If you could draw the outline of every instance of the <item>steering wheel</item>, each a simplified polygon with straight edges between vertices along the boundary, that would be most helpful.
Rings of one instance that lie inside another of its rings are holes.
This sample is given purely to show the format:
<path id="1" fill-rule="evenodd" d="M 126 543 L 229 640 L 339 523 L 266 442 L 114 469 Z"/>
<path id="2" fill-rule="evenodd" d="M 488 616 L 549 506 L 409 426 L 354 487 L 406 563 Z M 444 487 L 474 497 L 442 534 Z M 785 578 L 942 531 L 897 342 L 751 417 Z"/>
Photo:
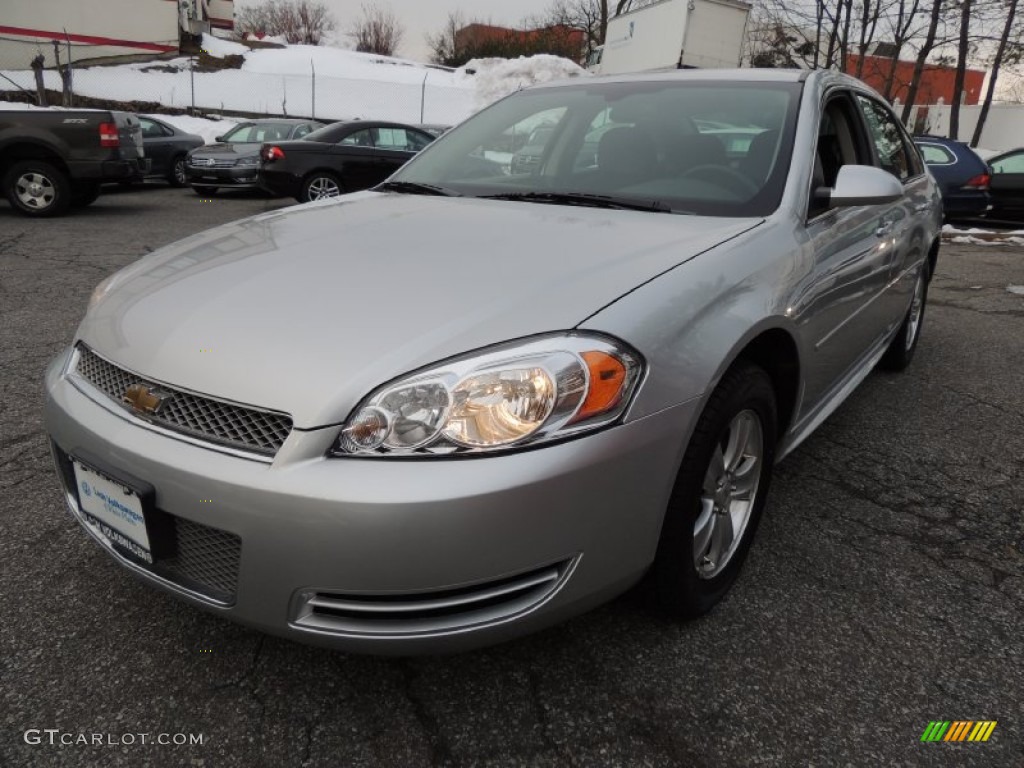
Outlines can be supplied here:
<path id="1" fill-rule="evenodd" d="M 728 166 L 709 164 L 702 164 L 694 167 L 681 174 L 682 178 L 696 178 L 723 187 L 745 199 L 753 196 L 760 192 L 760 187 L 742 173 Z"/>

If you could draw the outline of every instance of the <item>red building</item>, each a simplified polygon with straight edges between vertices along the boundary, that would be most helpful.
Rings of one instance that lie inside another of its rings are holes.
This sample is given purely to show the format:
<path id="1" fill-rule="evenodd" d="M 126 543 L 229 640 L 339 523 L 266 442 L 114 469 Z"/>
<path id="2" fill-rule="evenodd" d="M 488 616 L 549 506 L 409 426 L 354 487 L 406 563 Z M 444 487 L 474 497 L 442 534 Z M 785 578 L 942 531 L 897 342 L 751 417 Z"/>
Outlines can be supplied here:
<path id="1" fill-rule="evenodd" d="M 937 104 L 940 100 L 946 104 L 952 103 L 956 71 L 955 67 L 926 64 L 921 75 L 921 81 L 913 103 L 920 105 Z M 891 57 L 867 55 L 859 78 L 884 95 L 893 63 Z M 890 98 L 906 103 L 910 84 L 913 79 L 915 63 L 911 61 L 898 60 L 892 82 Z M 979 103 L 986 72 L 979 70 L 967 69 L 965 75 L 963 104 L 974 105 Z M 856 76 L 860 57 L 852 54 L 847 57 L 846 73 Z"/>
<path id="2" fill-rule="evenodd" d="M 552 46 L 552 52 L 574 51 L 576 55 L 571 58 L 578 61 L 583 53 L 585 42 L 585 32 L 562 25 L 527 30 L 519 30 L 477 23 L 472 23 L 458 30 L 455 35 L 456 49 L 478 48 L 491 44 L 499 45 L 504 43 L 513 42 L 527 46 L 531 44 L 545 44 Z"/>

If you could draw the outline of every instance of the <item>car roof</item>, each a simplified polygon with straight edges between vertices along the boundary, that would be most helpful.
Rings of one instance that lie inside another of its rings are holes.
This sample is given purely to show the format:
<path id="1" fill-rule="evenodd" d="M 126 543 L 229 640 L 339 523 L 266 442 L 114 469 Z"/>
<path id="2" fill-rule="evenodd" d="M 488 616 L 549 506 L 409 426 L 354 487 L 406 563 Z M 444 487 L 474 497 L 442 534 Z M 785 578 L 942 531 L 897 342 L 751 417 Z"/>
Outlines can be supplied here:
<path id="1" fill-rule="evenodd" d="M 802 69 L 767 69 L 749 68 L 715 69 L 688 68 L 640 73 L 568 78 L 534 85 L 525 90 L 576 86 L 583 82 L 590 84 L 685 82 L 782 83 L 808 83 L 820 88 L 839 85 L 858 90 L 881 98 L 874 89 L 860 79 L 827 69 L 808 70 Z"/>

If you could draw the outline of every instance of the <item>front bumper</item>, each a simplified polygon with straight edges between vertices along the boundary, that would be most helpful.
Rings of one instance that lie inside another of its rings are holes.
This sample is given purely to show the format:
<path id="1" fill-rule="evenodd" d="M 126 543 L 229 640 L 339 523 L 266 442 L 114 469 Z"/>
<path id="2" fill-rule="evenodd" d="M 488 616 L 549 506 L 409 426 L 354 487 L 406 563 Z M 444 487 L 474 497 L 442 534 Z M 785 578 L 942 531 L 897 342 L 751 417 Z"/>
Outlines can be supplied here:
<path id="1" fill-rule="evenodd" d="M 102 468 L 153 485 L 155 507 L 174 519 L 178 538 L 172 560 L 147 565 L 125 555 L 88 525 L 88 529 L 120 563 L 147 582 L 238 622 L 294 639 L 358 652 L 403 654 L 449 652 L 499 642 L 550 625 L 607 600 L 638 580 L 653 559 L 668 496 L 696 408 L 694 402 L 572 441 L 533 450 L 484 458 L 437 460 L 325 459 L 338 428 L 293 432 L 271 463 L 242 458 L 180 440 L 152 428 L 63 375 L 64 355 L 47 370 L 46 424 L 60 465 L 68 454 L 99 462 Z M 218 574 L 234 562 L 235 575 L 212 590 L 204 582 L 202 557 L 217 559 Z M 70 510 L 84 524 L 73 477 L 60 472 Z"/>
<path id="2" fill-rule="evenodd" d="M 224 168 L 216 168 L 198 167 L 187 164 L 186 169 L 187 180 L 190 185 L 198 186 L 244 188 L 256 188 L 259 172 L 259 167 L 254 165 Z"/>

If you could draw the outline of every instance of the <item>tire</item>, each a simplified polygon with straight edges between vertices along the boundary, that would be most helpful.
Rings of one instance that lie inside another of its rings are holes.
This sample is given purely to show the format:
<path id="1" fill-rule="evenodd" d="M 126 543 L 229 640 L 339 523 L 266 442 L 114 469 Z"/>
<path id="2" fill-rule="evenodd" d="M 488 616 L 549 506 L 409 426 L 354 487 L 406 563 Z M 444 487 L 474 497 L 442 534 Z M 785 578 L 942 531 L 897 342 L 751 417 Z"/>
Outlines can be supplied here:
<path id="1" fill-rule="evenodd" d="M 92 204 L 100 195 L 102 186 L 98 183 L 81 183 L 73 186 L 72 190 L 71 206 L 74 208 L 83 208 Z"/>
<path id="2" fill-rule="evenodd" d="M 186 160 L 185 155 L 178 155 L 173 158 L 171 162 L 167 177 L 168 183 L 173 187 L 180 188 L 186 186 L 188 183 L 186 172 Z"/>
<path id="3" fill-rule="evenodd" d="M 926 259 L 916 279 L 912 301 L 902 324 L 879 362 L 879 367 L 885 370 L 896 372 L 903 371 L 910 365 L 916 350 L 924 320 L 930 274 L 929 264 Z"/>
<path id="4" fill-rule="evenodd" d="M 64 215 L 72 205 L 72 185 L 66 174 L 50 163 L 40 160 L 27 160 L 15 163 L 10 167 L 3 181 L 3 190 L 13 208 L 25 215 L 36 217 L 50 217 Z"/>
<path id="5" fill-rule="evenodd" d="M 771 379 L 762 368 L 741 359 L 722 378 L 701 414 L 686 451 L 667 508 L 655 560 L 650 574 L 656 606 L 663 612 L 678 618 L 694 618 L 709 611 L 725 596 L 740 571 L 759 522 L 770 485 L 777 438 L 777 406 Z"/>
<path id="6" fill-rule="evenodd" d="M 193 192 L 202 197 L 211 197 L 217 194 L 219 188 L 214 186 L 210 186 L 192 185 Z"/>
<path id="7" fill-rule="evenodd" d="M 299 200 L 303 202 L 336 197 L 344 192 L 343 187 L 337 176 L 331 173 L 323 171 L 311 173 L 303 182 Z"/>

